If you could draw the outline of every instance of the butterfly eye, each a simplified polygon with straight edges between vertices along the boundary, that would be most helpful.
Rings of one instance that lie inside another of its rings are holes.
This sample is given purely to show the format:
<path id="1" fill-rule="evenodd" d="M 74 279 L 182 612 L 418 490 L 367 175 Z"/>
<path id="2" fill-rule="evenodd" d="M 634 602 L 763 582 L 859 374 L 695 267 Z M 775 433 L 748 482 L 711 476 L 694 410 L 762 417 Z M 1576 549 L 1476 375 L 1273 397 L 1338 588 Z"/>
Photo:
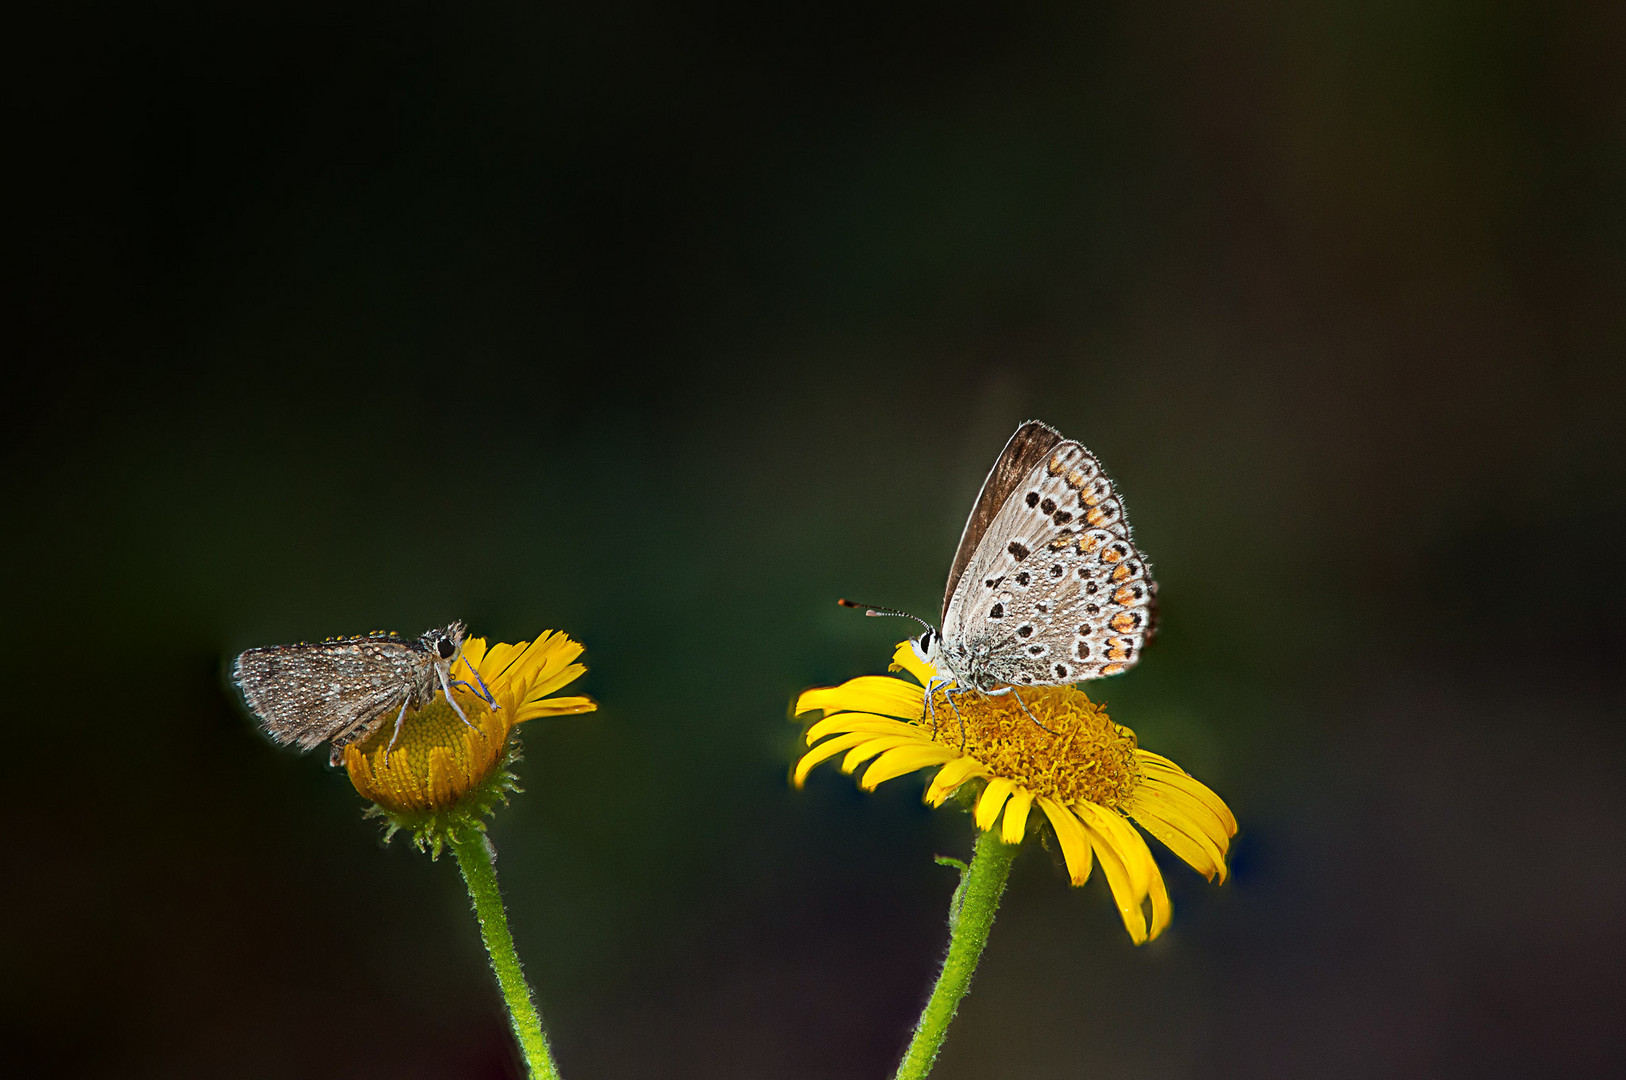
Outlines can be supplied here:
<path id="1" fill-rule="evenodd" d="M 919 638 L 919 647 L 922 652 L 929 652 L 935 635 L 935 631 L 931 629 L 927 629 Z"/>
<path id="2" fill-rule="evenodd" d="M 450 658 L 455 651 L 455 647 L 451 641 L 443 639 L 437 643 L 437 651 L 440 658 L 444 660 Z"/>

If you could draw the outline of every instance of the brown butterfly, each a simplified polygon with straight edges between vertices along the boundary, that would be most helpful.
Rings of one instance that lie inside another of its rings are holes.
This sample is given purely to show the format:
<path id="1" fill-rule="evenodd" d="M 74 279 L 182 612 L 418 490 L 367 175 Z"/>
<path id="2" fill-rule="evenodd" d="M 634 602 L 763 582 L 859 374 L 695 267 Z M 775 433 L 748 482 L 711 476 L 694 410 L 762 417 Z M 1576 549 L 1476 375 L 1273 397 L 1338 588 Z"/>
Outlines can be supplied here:
<path id="1" fill-rule="evenodd" d="M 330 761 L 341 764 L 345 746 L 370 736 L 393 711 L 396 725 L 386 754 L 393 749 L 408 708 L 422 708 L 441 691 L 465 724 L 474 727 L 452 696 L 452 685 L 469 685 L 448 675 L 461 655 L 466 630 L 463 623 L 455 621 L 444 628 L 431 630 L 415 641 L 384 633 L 294 645 L 249 649 L 235 659 L 232 674 L 249 707 L 273 739 L 307 750 L 331 739 Z M 482 682 L 477 692 L 497 707 Z"/>

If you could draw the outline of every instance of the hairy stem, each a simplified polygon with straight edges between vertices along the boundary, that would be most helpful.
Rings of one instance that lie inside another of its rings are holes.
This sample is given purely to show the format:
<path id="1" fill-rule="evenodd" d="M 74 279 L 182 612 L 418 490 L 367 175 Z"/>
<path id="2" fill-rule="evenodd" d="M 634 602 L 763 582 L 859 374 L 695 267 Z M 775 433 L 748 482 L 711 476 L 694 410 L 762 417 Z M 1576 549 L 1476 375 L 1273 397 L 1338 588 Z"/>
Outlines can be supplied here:
<path id="1" fill-rule="evenodd" d="M 962 871 L 960 884 L 950 905 L 950 945 L 938 980 L 916 1026 L 912 1040 L 895 1075 L 896 1080 L 923 1080 L 931 1071 L 959 1005 L 968 990 L 994 920 L 1018 846 L 1003 843 L 996 831 L 980 831 L 972 861 Z"/>
<path id="2" fill-rule="evenodd" d="M 513 1030 L 532 1080 L 558 1080 L 559 1074 L 551 1056 L 530 989 L 524 978 L 514 946 L 496 877 L 493 859 L 494 851 L 483 833 L 470 828 L 450 842 L 468 889 L 484 942 L 508 1012 Z"/>

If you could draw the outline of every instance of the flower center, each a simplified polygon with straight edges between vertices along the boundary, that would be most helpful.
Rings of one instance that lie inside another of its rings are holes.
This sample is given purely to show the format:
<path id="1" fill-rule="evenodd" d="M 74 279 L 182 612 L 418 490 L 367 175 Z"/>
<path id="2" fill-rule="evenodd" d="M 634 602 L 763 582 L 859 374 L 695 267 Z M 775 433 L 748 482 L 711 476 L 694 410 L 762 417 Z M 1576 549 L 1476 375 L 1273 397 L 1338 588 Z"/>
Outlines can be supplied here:
<path id="1" fill-rule="evenodd" d="M 433 752 L 440 749 L 450 753 L 452 762 L 465 771 L 469 765 L 469 755 L 464 734 L 468 729 L 442 696 L 438 695 L 420 709 L 407 711 L 396 746 L 388 753 L 390 768 L 408 770 L 416 775 L 427 777 Z M 379 729 L 359 746 L 363 753 L 383 764 L 384 752 L 394 734 L 394 719 L 391 715 Z M 478 715 L 465 707 L 471 721 L 479 722 Z"/>
<path id="2" fill-rule="evenodd" d="M 920 724 L 930 732 L 934 741 L 959 748 L 982 762 L 994 774 L 1068 806 L 1083 800 L 1112 809 L 1125 808 L 1141 777 L 1135 758 L 1136 738 L 1131 730 L 1113 723 L 1104 709 L 1072 686 L 1027 688 L 1007 694 L 991 695 L 976 691 L 956 692 L 951 706 L 946 691 L 938 691 Z"/>

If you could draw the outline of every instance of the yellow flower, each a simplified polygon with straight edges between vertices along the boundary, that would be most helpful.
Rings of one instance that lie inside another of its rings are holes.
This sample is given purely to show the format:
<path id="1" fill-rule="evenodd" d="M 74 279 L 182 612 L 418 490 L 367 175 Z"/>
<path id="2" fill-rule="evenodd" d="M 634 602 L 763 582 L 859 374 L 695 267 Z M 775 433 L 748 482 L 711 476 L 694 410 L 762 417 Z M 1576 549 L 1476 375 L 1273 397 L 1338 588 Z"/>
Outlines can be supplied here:
<path id="1" fill-rule="evenodd" d="M 576 714 L 596 710 L 596 703 L 584 696 L 548 697 L 587 671 L 576 659 L 584 648 L 563 633 L 548 631 L 532 642 L 487 646 L 483 638 L 467 639 L 450 675 L 475 685 L 453 687 L 454 698 L 474 728 L 467 726 L 441 694 L 421 709 L 407 714 L 394 749 L 388 749 L 395 725 L 386 723 L 369 739 L 345 748 L 345 766 L 356 790 L 375 804 L 373 814 L 389 818 L 388 837 L 401 828 L 410 831 L 419 847 L 432 846 L 436 852 L 461 829 L 483 829 L 483 819 L 497 802 L 519 787 L 509 767 L 519 756 L 508 736 L 516 724 L 539 717 Z M 492 693 L 495 709 L 476 691 L 481 682 Z"/>
<path id="2" fill-rule="evenodd" d="M 1031 719 L 1011 695 L 955 694 L 952 706 L 939 690 L 928 712 L 923 688 L 932 673 L 906 641 L 897 646 L 891 669 L 906 671 L 916 682 L 885 676 L 860 676 L 835 687 L 808 690 L 798 698 L 796 714 L 819 709 L 825 714 L 806 733 L 809 750 L 796 764 L 793 777 L 798 788 L 815 764 L 843 753 L 842 770 L 849 773 L 869 761 L 859 785 L 868 791 L 885 781 L 929 766 L 938 769 L 924 796 L 935 807 L 967 783 L 983 781 L 972 816 L 982 830 L 998 828 L 1005 843 L 1022 841 L 1035 806 L 1055 833 L 1073 885 L 1083 885 L 1098 861 L 1132 940 L 1139 944 L 1157 936 L 1169 922 L 1170 906 L 1162 876 L 1133 820 L 1209 879 L 1225 880 L 1225 853 L 1238 825 L 1219 796 L 1166 758 L 1138 748 L 1133 731 L 1112 722 L 1104 710 L 1073 686 L 1022 689 Z"/>

